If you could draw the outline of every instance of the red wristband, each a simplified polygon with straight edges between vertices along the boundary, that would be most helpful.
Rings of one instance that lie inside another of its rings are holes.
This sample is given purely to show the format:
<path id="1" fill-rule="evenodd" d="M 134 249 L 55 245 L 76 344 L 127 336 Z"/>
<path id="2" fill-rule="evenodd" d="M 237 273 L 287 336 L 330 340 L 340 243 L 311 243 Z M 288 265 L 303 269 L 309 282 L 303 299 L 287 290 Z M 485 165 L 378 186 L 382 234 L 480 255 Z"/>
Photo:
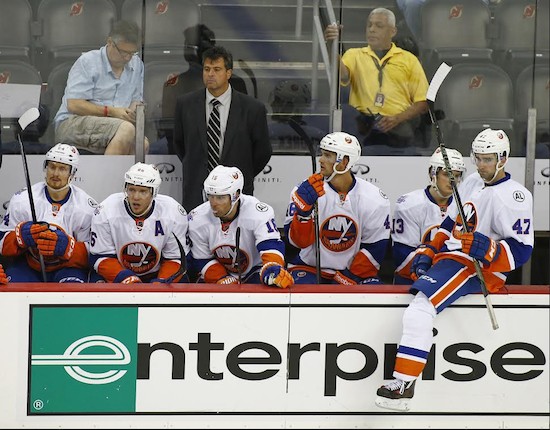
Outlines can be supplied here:
<path id="1" fill-rule="evenodd" d="M 108 117 L 108 112 L 109 114 L 108 108 L 109 107 L 105 105 L 103 111 L 105 117 Z"/>

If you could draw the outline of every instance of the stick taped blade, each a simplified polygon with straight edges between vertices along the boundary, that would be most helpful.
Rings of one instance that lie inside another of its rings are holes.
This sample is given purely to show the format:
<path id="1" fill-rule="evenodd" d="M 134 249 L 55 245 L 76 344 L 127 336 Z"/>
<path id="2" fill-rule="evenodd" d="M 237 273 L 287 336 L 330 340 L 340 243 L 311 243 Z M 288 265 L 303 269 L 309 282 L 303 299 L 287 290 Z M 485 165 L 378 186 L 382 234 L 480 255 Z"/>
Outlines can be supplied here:
<path id="1" fill-rule="evenodd" d="M 40 115 L 39 111 L 36 107 L 32 107 L 22 114 L 18 121 L 20 126 L 22 130 L 25 130 L 28 125 L 34 121 L 39 118 Z"/>
<path id="2" fill-rule="evenodd" d="M 426 98 L 430 101 L 434 102 L 438 91 L 442 83 L 450 71 L 452 67 L 443 62 L 439 67 L 433 77 L 431 81 L 428 89 Z"/>

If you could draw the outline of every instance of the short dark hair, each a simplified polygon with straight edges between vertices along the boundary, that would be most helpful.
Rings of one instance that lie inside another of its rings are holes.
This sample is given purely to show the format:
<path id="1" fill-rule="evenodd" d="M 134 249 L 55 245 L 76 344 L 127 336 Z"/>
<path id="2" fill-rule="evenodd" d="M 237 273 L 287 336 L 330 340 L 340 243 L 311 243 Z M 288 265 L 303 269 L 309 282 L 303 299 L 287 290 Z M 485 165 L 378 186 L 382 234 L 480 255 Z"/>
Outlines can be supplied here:
<path id="1" fill-rule="evenodd" d="M 221 46 L 213 46 L 205 51 L 202 55 L 202 63 L 204 63 L 206 59 L 212 60 L 216 60 L 220 58 L 223 58 L 226 69 L 233 69 L 233 58 L 231 53 Z"/>
<path id="2" fill-rule="evenodd" d="M 133 44 L 138 45 L 140 44 L 140 31 L 139 27 L 136 23 L 132 21 L 120 20 L 114 24 L 109 36 L 117 42 L 122 41 Z"/>

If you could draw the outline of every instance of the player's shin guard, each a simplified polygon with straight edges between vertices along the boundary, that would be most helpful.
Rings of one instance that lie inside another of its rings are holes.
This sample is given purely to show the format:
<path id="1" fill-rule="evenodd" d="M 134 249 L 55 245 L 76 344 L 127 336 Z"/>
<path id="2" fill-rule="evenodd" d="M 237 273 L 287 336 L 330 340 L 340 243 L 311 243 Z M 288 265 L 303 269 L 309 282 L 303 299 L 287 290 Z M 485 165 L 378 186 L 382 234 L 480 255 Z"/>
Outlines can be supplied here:
<path id="1" fill-rule="evenodd" d="M 419 292 L 415 298 L 404 312 L 403 321 L 403 333 L 397 354 L 393 375 L 396 379 L 378 389 L 375 402 L 377 406 L 392 410 L 405 411 L 410 410 L 410 402 L 414 394 L 414 384 L 424 368 L 432 343 L 433 320 L 436 314 L 435 309 L 428 299 L 423 293 Z"/>

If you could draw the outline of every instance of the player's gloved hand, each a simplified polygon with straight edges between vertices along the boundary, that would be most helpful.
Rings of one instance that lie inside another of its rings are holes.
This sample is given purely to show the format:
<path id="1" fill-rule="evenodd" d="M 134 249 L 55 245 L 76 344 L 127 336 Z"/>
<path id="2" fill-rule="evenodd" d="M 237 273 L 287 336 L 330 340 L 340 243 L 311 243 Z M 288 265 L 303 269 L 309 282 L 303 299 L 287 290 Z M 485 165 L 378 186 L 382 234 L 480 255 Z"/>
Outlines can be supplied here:
<path id="1" fill-rule="evenodd" d="M 0 263 L 0 285 L 7 285 L 9 281 L 5 272 L 4 271 L 3 267 Z"/>
<path id="2" fill-rule="evenodd" d="M 282 266 L 277 263 L 273 262 L 269 262 L 264 264 L 260 271 L 260 278 L 264 284 L 270 286 L 274 285 L 280 288 L 286 288 L 294 284 L 293 276 Z"/>
<path id="3" fill-rule="evenodd" d="M 48 230 L 41 232 L 37 241 L 37 247 L 41 255 L 50 257 L 53 256 L 58 257 L 64 260 L 69 260 L 74 252 L 76 242 L 74 238 L 66 233 L 62 230 L 57 228 L 54 226 L 50 226 Z"/>
<path id="4" fill-rule="evenodd" d="M 17 225 L 15 229 L 15 232 L 17 244 L 20 248 L 36 247 L 39 234 L 47 230 L 49 226 L 47 222 L 33 223 L 31 220 L 26 222 L 22 222 Z"/>
<path id="5" fill-rule="evenodd" d="M 299 215 L 304 216 L 308 216 L 312 211 L 313 204 L 316 202 L 319 197 L 325 194 L 324 187 L 324 179 L 322 175 L 318 173 L 312 175 L 306 180 L 302 182 L 292 194 L 292 199 L 296 206 Z"/>
<path id="6" fill-rule="evenodd" d="M 348 268 L 345 269 L 341 271 L 337 271 L 334 275 L 333 280 L 340 284 L 345 285 L 355 285 L 361 283 L 362 280 L 363 279 L 353 274 Z"/>
<path id="7" fill-rule="evenodd" d="M 141 279 L 137 276 L 136 275 L 132 275 L 123 279 L 120 283 L 123 284 L 129 284 L 138 283 L 142 283 Z"/>
<path id="8" fill-rule="evenodd" d="M 462 250 L 463 252 L 480 261 L 485 265 L 488 265 L 500 255 L 500 247 L 497 242 L 481 233 L 477 232 L 462 234 L 461 238 Z"/>
<path id="9" fill-rule="evenodd" d="M 421 276 L 425 274 L 429 269 L 432 265 L 432 261 L 436 253 L 438 252 L 436 248 L 430 245 L 426 244 L 422 244 L 417 248 L 416 253 L 412 261 L 411 268 L 411 278 L 414 282 Z"/>
<path id="10" fill-rule="evenodd" d="M 231 275 L 227 275 L 227 276 L 221 278 L 215 283 L 220 284 L 227 285 L 234 284 L 238 284 L 238 279 L 235 277 Z"/>

